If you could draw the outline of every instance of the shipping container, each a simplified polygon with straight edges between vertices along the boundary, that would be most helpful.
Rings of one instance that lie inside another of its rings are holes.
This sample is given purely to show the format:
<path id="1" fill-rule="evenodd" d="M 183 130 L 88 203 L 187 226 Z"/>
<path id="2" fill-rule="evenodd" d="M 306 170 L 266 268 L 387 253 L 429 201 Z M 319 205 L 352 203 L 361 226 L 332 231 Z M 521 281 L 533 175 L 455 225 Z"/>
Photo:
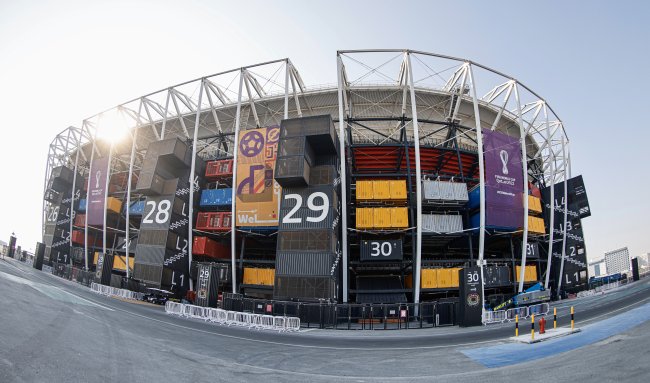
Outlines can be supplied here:
<path id="1" fill-rule="evenodd" d="M 308 207 L 302 207 L 296 210 L 293 208 L 280 209 L 280 217 L 279 230 L 306 229 L 334 229 L 339 221 L 339 212 L 337 208 L 324 206 L 322 210 L 313 210 Z"/>
<path id="2" fill-rule="evenodd" d="M 528 200 L 528 208 L 529 212 L 538 213 L 542 214 L 542 210 L 541 199 L 537 197 L 530 195 L 527 196 Z"/>
<path id="3" fill-rule="evenodd" d="M 392 212 L 393 208 L 373 208 L 373 227 L 376 229 L 388 229 L 393 227 L 392 218 Z"/>
<path id="4" fill-rule="evenodd" d="M 459 215 L 451 215 L 429 214 L 422 214 L 422 231 L 426 233 L 443 234 L 451 234 L 463 232 L 462 217 Z"/>
<path id="5" fill-rule="evenodd" d="M 138 201 L 132 202 L 131 203 L 129 210 L 129 215 L 132 216 L 142 216 L 144 212 L 145 202 L 143 199 L 142 201 Z"/>
<path id="6" fill-rule="evenodd" d="M 220 160 L 212 161 L 207 162 L 206 166 L 205 177 L 210 180 L 215 180 L 224 178 L 228 179 L 232 179 L 233 175 L 233 159 L 224 159 Z"/>
<path id="7" fill-rule="evenodd" d="M 251 268 L 245 267 L 243 277 L 243 284 L 254 285 L 273 286 L 275 279 L 275 269 L 267 268 Z"/>
<path id="8" fill-rule="evenodd" d="M 389 180 L 390 198 L 392 200 L 407 200 L 407 195 L 406 180 Z"/>
<path id="9" fill-rule="evenodd" d="M 278 149 L 277 158 L 282 158 L 296 156 L 301 156 L 306 160 L 307 164 L 311 166 L 315 165 L 315 155 L 311 145 L 307 141 L 306 137 L 301 136 L 299 137 L 293 137 L 281 138 L 278 143 Z"/>
<path id="10" fill-rule="evenodd" d="M 86 207 L 87 201 L 85 198 L 79 200 L 79 205 L 78 209 L 80 212 L 84 212 L 86 211 Z"/>
<path id="11" fill-rule="evenodd" d="M 73 222 L 74 226 L 78 226 L 81 227 L 85 226 L 85 221 L 86 215 L 84 214 L 76 214 Z"/>
<path id="12" fill-rule="evenodd" d="M 122 202 L 118 198 L 112 197 L 108 197 L 106 200 L 106 208 L 109 213 L 119 214 L 121 211 Z"/>
<path id="13" fill-rule="evenodd" d="M 313 252 L 333 252 L 337 251 L 338 235 L 336 231 L 331 229 L 313 229 L 311 230 L 282 231 L 278 232 L 278 241 L 277 250 L 280 252 L 288 251 Z"/>
<path id="14" fill-rule="evenodd" d="M 538 280 L 537 275 L 537 266 L 535 265 L 526 265 L 524 272 L 524 282 L 535 282 Z M 515 278 L 516 282 L 520 282 L 520 276 L 521 266 L 517 265 L 515 268 L 515 274 L 516 272 Z"/>
<path id="15" fill-rule="evenodd" d="M 535 185 L 533 183 L 529 182 L 528 188 L 529 192 L 529 194 L 537 198 L 541 199 L 542 197 L 540 189 Z"/>
<path id="16" fill-rule="evenodd" d="M 368 201 L 373 199 L 373 181 L 369 180 L 358 180 L 356 183 L 356 201 Z"/>
<path id="17" fill-rule="evenodd" d="M 283 276 L 330 276 L 333 270 L 335 257 L 335 253 L 305 253 L 283 252 L 276 253 L 276 274 Z"/>
<path id="18" fill-rule="evenodd" d="M 308 142 L 312 147 L 316 155 L 336 155 L 338 152 L 338 140 L 336 131 L 330 114 L 322 115 L 282 120 L 281 125 L 280 134 L 281 138 L 296 137 L 302 136 L 307 137 Z"/>
<path id="19" fill-rule="evenodd" d="M 408 216 L 408 208 L 404 207 L 396 207 L 394 208 L 390 208 L 391 226 L 389 227 L 396 229 L 404 229 L 409 227 Z"/>
<path id="20" fill-rule="evenodd" d="M 383 180 L 372 180 L 373 190 L 373 199 L 379 201 L 391 200 L 390 184 L 389 181 Z"/>
<path id="21" fill-rule="evenodd" d="M 227 231 L 231 230 L 231 222 L 232 212 L 199 212 L 197 216 L 196 225 L 196 230 L 211 231 Z"/>
<path id="22" fill-rule="evenodd" d="M 213 258 L 224 259 L 231 259 L 231 252 L 229 247 L 222 244 L 221 243 L 206 237 L 194 236 L 193 241 L 192 253 L 195 255 L 199 255 Z"/>
<path id="23" fill-rule="evenodd" d="M 535 234 L 544 235 L 545 233 L 545 227 L 543 218 L 529 216 L 528 219 L 528 230 L 529 234 Z"/>
<path id="24" fill-rule="evenodd" d="M 374 214 L 373 208 L 356 208 L 356 229 L 370 229 L 374 228 L 373 220 Z"/>
<path id="25" fill-rule="evenodd" d="M 336 290 L 337 286 L 334 278 L 328 276 L 324 277 L 284 276 L 276 275 L 276 281 L 274 285 L 274 290 L 273 297 L 277 300 L 292 300 L 296 299 L 317 302 L 322 302 L 322 300 L 336 301 L 337 297 Z"/>
<path id="26" fill-rule="evenodd" d="M 205 208 L 225 206 L 232 206 L 232 188 L 225 188 L 223 189 L 210 189 L 202 190 L 201 193 L 200 206 Z"/>
<path id="27" fill-rule="evenodd" d="M 423 180 L 423 200 L 446 202 L 465 203 L 470 199 L 467 189 L 467 184 L 460 182 L 451 182 L 443 181 Z"/>
<path id="28" fill-rule="evenodd" d="M 332 165 L 321 165 L 317 166 L 312 166 L 310 172 L 310 177 L 309 181 L 311 186 L 328 185 L 334 185 L 338 177 L 338 171 L 336 167 Z"/>
<path id="29" fill-rule="evenodd" d="M 303 156 L 290 156 L 288 157 L 278 157 L 276 161 L 274 177 L 276 182 L 283 187 L 296 187 L 309 185 L 311 169 L 309 164 Z"/>

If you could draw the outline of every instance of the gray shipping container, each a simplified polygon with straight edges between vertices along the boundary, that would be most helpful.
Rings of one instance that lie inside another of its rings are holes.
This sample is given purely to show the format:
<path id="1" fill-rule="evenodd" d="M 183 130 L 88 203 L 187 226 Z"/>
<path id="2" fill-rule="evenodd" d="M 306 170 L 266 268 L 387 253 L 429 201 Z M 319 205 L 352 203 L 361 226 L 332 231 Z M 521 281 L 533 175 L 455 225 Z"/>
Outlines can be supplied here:
<path id="1" fill-rule="evenodd" d="M 449 182 L 443 181 L 423 180 L 423 200 L 458 202 L 468 202 L 468 197 L 467 184 L 460 182 Z"/>
<path id="2" fill-rule="evenodd" d="M 438 233 L 442 234 L 449 233 L 457 233 L 462 232 L 463 228 L 462 219 L 461 215 L 449 215 L 427 214 L 422 214 L 422 221 L 423 224 L 422 229 L 424 233 Z"/>

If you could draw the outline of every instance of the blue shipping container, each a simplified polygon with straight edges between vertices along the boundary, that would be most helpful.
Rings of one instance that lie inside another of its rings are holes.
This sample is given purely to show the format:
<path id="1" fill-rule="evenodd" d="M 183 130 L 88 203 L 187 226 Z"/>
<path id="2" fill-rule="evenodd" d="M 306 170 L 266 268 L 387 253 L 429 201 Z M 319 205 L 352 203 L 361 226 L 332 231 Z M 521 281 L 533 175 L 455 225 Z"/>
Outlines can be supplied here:
<path id="1" fill-rule="evenodd" d="M 131 203 L 129 210 L 129 214 L 135 216 L 140 216 L 144 213 L 145 201 L 138 201 Z"/>
<path id="2" fill-rule="evenodd" d="M 224 189 L 212 189 L 202 190 L 201 195 L 200 206 L 203 207 L 226 206 L 232 205 L 232 188 L 226 188 Z"/>
<path id="3" fill-rule="evenodd" d="M 467 207 L 470 209 L 478 208 L 480 205 L 480 191 L 479 187 L 476 187 L 469 191 L 468 195 L 469 201 L 468 199 Z"/>
<path id="4" fill-rule="evenodd" d="M 480 223 L 480 216 L 478 212 L 470 217 L 470 228 L 474 229 L 473 232 L 477 232 L 479 231 Z M 491 225 L 486 225 L 486 229 L 491 229 L 499 231 L 513 231 L 517 229 L 514 227 L 502 227 Z"/>
<path id="5" fill-rule="evenodd" d="M 87 211 L 86 210 L 86 199 L 81 199 L 80 198 L 79 203 L 78 211 L 83 212 Z"/>

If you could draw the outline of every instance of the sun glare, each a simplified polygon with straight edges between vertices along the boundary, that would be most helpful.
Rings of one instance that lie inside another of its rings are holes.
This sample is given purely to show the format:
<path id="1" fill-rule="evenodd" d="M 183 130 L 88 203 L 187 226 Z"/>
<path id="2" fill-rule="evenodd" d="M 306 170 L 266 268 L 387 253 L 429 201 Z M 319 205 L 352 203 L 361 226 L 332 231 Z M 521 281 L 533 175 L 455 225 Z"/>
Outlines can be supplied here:
<path id="1" fill-rule="evenodd" d="M 111 110 L 103 113 L 99 116 L 98 123 L 98 128 L 97 135 L 99 139 L 105 140 L 113 144 L 117 144 L 126 138 L 129 132 L 129 125 L 126 117 L 123 113 L 116 109 Z"/>

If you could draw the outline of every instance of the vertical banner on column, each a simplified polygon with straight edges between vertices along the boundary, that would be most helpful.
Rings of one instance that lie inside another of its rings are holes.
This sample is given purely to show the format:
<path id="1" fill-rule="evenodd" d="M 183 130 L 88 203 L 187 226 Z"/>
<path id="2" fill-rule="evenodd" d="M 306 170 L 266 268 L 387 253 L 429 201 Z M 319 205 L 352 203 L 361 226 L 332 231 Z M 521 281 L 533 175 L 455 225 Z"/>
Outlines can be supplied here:
<path id="1" fill-rule="evenodd" d="M 105 195 L 106 179 L 108 171 L 109 159 L 108 157 L 93 160 L 90 170 L 90 186 L 87 199 L 87 213 L 86 217 L 88 225 L 97 226 L 103 226 L 103 220 L 105 205 Z"/>
<path id="2" fill-rule="evenodd" d="M 281 188 L 274 179 L 274 173 L 280 127 L 270 127 L 241 131 L 237 142 L 238 158 L 236 181 L 234 187 L 236 187 L 236 227 L 266 227 L 278 225 L 278 204 Z"/>
<path id="3" fill-rule="evenodd" d="M 558 278 L 562 278 L 562 291 L 575 292 L 588 288 L 587 261 L 586 244 L 585 244 L 581 222 L 581 214 L 586 216 L 590 215 L 584 184 L 581 176 L 567 180 L 567 188 L 568 202 L 564 198 L 564 181 L 559 182 L 554 185 L 554 201 L 550 200 L 550 186 L 542 189 L 542 196 L 545 203 L 545 221 L 550 223 L 550 214 L 554 214 L 554 243 L 551 249 L 552 253 L 551 276 L 554 280 L 553 288 L 557 287 Z M 566 240 L 565 259 L 563 269 L 561 265 L 562 259 L 563 235 L 566 229 Z M 564 211 L 566 205 L 568 207 L 566 228 L 564 226 Z M 559 275 L 561 267 L 564 275 Z M 552 228 L 546 228 L 548 232 Z"/>
<path id="4" fill-rule="evenodd" d="M 518 228 L 523 226 L 523 171 L 521 147 L 519 139 L 499 132 L 483 129 L 483 140 L 485 164 L 485 176 L 486 226 L 505 228 Z"/>

